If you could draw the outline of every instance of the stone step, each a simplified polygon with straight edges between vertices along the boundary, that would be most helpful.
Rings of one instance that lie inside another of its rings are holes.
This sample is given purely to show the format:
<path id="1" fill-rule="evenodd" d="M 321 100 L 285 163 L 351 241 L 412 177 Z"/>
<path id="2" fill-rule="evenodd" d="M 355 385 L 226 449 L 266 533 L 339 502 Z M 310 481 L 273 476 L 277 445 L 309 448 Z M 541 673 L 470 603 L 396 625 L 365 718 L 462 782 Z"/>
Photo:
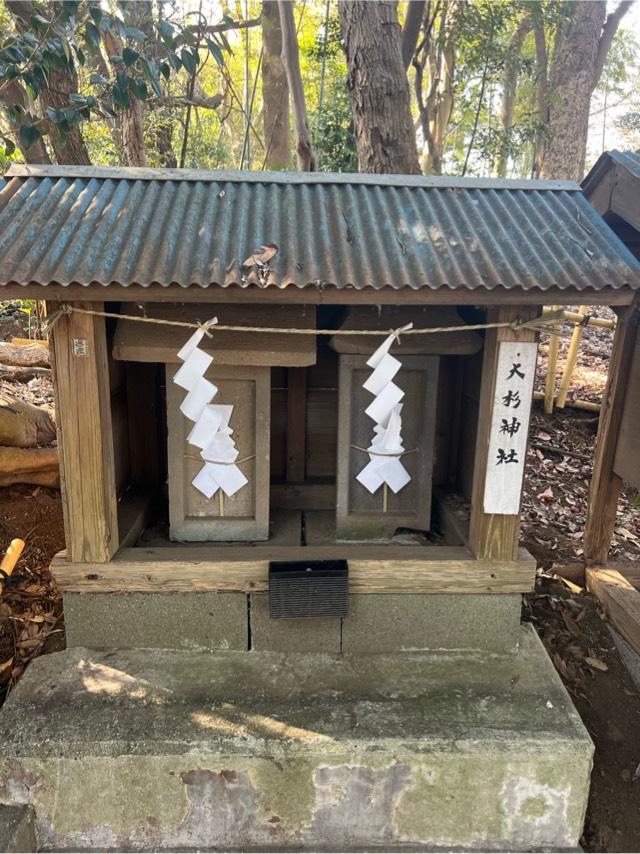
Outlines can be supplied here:
<path id="1" fill-rule="evenodd" d="M 0 851 L 4 854 L 13 854 L 13 852 L 35 852 L 37 849 L 34 817 L 32 808 L 27 805 L 14 805 L 0 804 Z"/>
<path id="2" fill-rule="evenodd" d="M 278 850 L 349 851 L 451 848 L 518 850 L 575 848 L 580 835 L 586 806 L 593 749 L 588 736 L 533 629 L 525 625 L 516 655 L 400 654 L 346 656 L 257 652 L 197 653 L 144 649 L 98 653 L 76 648 L 35 660 L 0 713 L 0 802 L 33 805 L 42 850 Z"/>

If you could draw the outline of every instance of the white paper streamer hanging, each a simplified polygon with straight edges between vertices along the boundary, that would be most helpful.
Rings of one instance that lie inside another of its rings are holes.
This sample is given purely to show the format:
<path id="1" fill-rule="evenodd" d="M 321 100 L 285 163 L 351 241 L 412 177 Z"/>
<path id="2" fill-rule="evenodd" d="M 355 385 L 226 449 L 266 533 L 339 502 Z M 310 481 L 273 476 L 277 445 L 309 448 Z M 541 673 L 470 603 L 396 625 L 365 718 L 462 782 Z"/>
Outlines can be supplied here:
<path id="1" fill-rule="evenodd" d="M 199 449 L 205 464 L 192 481 L 192 485 L 209 499 L 220 489 L 230 498 L 249 481 L 235 464 L 239 453 L 232 438 L 233 430 L 229 427 L 233 406 L 211 403 L 218 390 L 215 384 L 206 379 L 204 375 L 213 361 L 213 357 L 197 347 L 205 334 L 204 329 L 198 329 L 176 355 L 183 363 L 172 381 L 188 392 L 180 407 L 182 414 L 195 423 L 186 440 Z M 210 326 L 218 321 L 211 320 Z"/>
<path id="2" fill-rule="evenodd" d="M 413 328 L 412 322 L 396 332 L 391 334 L 366 362 L 374 370 L 362 387 L 376 396 L 365 412 L 374 422 L 374 437 L 369 448 L 369 462 L 355 478 L 373 495 L 384 483 L 396 494 L 410 482 L 411 478 L 400 459 L 405 450 L 401 438 L 402 422 L 402 399 L 405 393 L 392 381 L 401 367 L 401 362 L 388 352 L 400 332 Z"/>

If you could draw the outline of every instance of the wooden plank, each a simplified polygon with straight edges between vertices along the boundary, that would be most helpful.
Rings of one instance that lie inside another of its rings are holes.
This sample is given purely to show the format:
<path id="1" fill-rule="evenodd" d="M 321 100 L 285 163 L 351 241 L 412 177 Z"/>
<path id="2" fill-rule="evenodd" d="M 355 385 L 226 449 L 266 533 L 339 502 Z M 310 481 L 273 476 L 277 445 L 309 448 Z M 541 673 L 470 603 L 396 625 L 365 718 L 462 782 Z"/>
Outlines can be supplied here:
<path id="1" fill-rule="evenodd" d="M 287 424 L 286 445 L 287 449 L 286 470 L 286 480 L 291 483 L 301 483 L 305 480 L 306 458 L 306 368 L 289 368 L 287 374 L 288 379 L 287 396 Z"/>
<path id="2" fill-rule="evenodd" d="M 271 488 L 271 508 L 275 508 L 304 511 L 309 510 L 335 510 L 335 483 L 309 483 L 302 484 L 294 484 L 272 483 Z"/>
<path id="3" fill-rule="evenodd" d="M 587 589 L 598 598 L 607 616 L 614 627 L 637 653 L 640 653 L 640 594 L 624 576 L 616 570 L 596 566 L 586 570 Z"/>
<path id="4" fill-rule="evenodd" d="M 79 566 L 69 563 L 63 555 L 57 555 L 52 564 L 52 573 L 64 592 L 90 593 L 131 592 L 161 592 L 166 593 L 216 591 L 260 592 L 268 590 L 268 564 L 271 559 L 297 559 L 292 555 L 303 554 L 308 559 L 320 559 L 329 554 L 336 555 L 336 548 L 296 548 L 264 549 L 257 547 L 251 550 L 252 559 L 247 559 L 247 550 L 238 550 L 236 559 L 200 560 L 193 556 L 185 557 L 183 548 L 179 550 L 180 557 L 170 555 L 178 549 L 124 549 L 112 563 Z M 378 559 L 374 556 L 349 558 L 350 592 L 375 593 L 403 592 L 464 593 L 521 593 L 532 589 L 535 575 L 535 562 L 529 557 L 513 561 L 479 561 L 471 559 L 467 550 L 436 548 L 420 550 L 437 553 L 430 559 Z M 458 552 L 459 560 L 447 559 L 443 553 Z M 145 559 L 138 558 L 139 552 L 147 552 Z"/>
<path id="5" fill-rule="evenodd" d="M 385 330 L 398 329 L 412 322 L 416 328 L 439 327 L 464 327 L 465 321 L 452 306 L 411 308 L 402 304 L 387 306 L 381 309 L 377 306 L 365 306 L 349 309 L 339 330 L 370 330 L 379 328 Z M 468 355 L 479 351 L 482 347 L 482 337 L 478 331 L 461 329 L 455 332 L 427 335 L 404 335 L 394 344 L 393 351 L 396 356 L 413 354 L 442 355 Z M 328 343 L 339 354 L 372 354 L 382 342 L 380 336 L 354 336 L 334 335 Z"/>
<path id="6" fill-rule="evenodd" d="M 629 375 L 623 411 L 613 467 L 616 474 L 635 487 L 640 490 L 640 328 L 636 333 L 636 339 L 629 370 Z"/>
<path id="7" fill-rule="evenodd" d="M 497 286 L 491 289 L 481 287 L 472 289 L 443 287 L 414 289 L 408 287 L 398 290 L 391 288 L 339 288 L 328 286 L 322 289 L 314 287 L 286 288 L 287 304 L 329 305 L 396 305 L 401 298 L 403 305 L 438 305 L 479 306 L 507 304 L 544 306 L 550 304 L 573 306 L 579 303 L 586 305 L 631 305 L 636 292 L 630 285 L 618 288 L 608 287 L 586 290 L 574 288 L 559 288 L 516 290 Z M 207 303 L 282 304 L 284 291 L 279 287 L 236 286 L 220 287 L 216 286 L 187 288 L 176 285 L 165 286 L 152 284 L 148 286 L 133 285 L 125 286 L 114 285 L 108 286 L 108 298 L 125 303 L 202 303 L 204 290 Z M 51 302 L 53 312 L 56 303 L 104 299 L 106 288 L 99 284 L 42 285 L 34 283 L 20 284 L 12 282 L 0 286 L 0 299 L 45 299 Z"/>
<path id="8" fill-rule="evenodd" d="M 619 313 L 609 365 L 608 377 L 602 401 L 599 425 L 594 456 L 594 463 L 585 530 L 584 551 L 585 560 L 588 565 L 599 565 L 606 563 L 615 524 L 618 499 L 623 479 L 613 470 L 618 438 L 624 407 L 640 315 L 640 301 L 634 307 Z"/>
<path id="9" fill-rule="evenodd" d="M 211 337 L 204 336 L 199 348 L 213 354 L 217 365 L 307 366 L 316 362 L 316 335 L 268 333 L 247 333 L 228 331 L 217 331 L 214 327 Z M 219 325 L 304 329 L 315 330 L 315 309 L 309 306 L 273 305 L 268 306 L 234 305 L 216 307 L 206 304 L 169 305 L 151 303 L 129 308 L 122 312 L 130 315 L 197 324 L 218 315 Z M 184 327 L 157 324 L 121 319 L 118 323 L 114 339 L 113 355 L 116 360 L 179 364 L 177 353 L 194 330 Z"/>
<path id="10" fill-rule="evenodd" d="M 536 335 L 533 330 L 504 327 L 486 331 L 476 441 L 471 507 L 469 542 L 471 550 L 478 559 L 513 560 L 517 554 L 520 523 L 519 515 L 486 514 L 483 507 L 489 445 L 500 341 L 535 341 Z M 518 308 L 512 305 L 505 305 L 487 312 L 487 322 L 502 322 L 517 319 L 531 319 L 539 313 L 535 308 Z"/>
<path id="11" fill-rule="evenodd" d="M 115 474 L 105 323 L 103 318 L 80 314 L 62 315 L 54 327 L 51 347 L 56 400 L 58 441 L 60 452 L 65 531 L 65 537 L 71 560 L 75 562 L 101 562 L 109 560 L 118 547 L 118 531 Z M 82 307 L 103 310 L 103 303 L 89 303 Z"/>

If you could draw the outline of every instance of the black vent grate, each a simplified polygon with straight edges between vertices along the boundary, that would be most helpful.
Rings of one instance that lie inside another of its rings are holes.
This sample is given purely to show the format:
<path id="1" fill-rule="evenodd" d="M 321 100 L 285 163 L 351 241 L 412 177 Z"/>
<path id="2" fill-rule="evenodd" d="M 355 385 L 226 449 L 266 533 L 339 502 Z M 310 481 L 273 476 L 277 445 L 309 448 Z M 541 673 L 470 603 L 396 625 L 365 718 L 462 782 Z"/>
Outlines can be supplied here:
<path id="1" fill-rule="evenodd" d="M 269 566 L 269 594 L 270 614 L 272 618 L 344 617 L 348 615 L 348 565 L 346 560 L 317 560 L 309 561 L 271 562 Z"/>

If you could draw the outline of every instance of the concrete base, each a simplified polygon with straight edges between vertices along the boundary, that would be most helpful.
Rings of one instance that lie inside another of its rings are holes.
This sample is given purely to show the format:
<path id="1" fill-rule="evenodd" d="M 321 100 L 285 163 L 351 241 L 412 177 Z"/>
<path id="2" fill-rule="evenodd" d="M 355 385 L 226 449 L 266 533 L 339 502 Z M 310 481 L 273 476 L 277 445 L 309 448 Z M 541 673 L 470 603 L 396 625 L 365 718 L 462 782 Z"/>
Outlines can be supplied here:
<path id="1" fill-rule="evenodd" d="M 175 648 L 194 651 L 252 650 L 279 652 L 380 653 L 431 651 L 480 651 L 503 654 L 516 651 L 520 628 L 521 598 L 519 594 L 476 594 L 356 593 L 349 596 L 349 616 L 345 618 L 275 620 L 270 617 L 267 594 L 197 592 L 193 593 L 64 593 L 64 610 L 68 647 L 89 646 L 94 649 L 133 648 Z"/>
<path id="2" fill-rule="evenodd" d="M 411 653 L 367 656 L 259 653 L 198 653 L 144 650 L 97 653 L 76 649 L 35 659 L 0 714 L 0 801 L 33 805 L 42 850 L 278 850 L 349 851 L 461 848 L 509 850 L 558 849 L 577 847 L 586 806 L 593 747 L 532 627 L 525 626 L 516 656 Z"/>

